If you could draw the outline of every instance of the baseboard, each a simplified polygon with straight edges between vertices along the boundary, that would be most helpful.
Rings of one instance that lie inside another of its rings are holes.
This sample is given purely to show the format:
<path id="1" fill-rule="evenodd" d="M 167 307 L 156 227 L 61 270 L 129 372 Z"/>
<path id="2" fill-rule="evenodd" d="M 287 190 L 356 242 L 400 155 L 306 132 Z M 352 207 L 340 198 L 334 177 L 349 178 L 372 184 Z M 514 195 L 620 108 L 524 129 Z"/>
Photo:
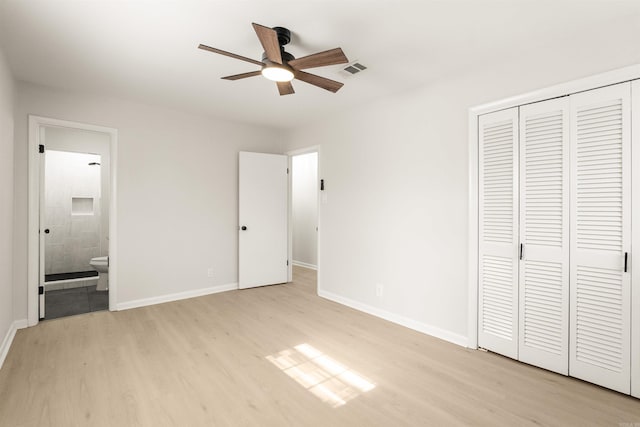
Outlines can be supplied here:
<path id="1" fill-rule="evenodd" d="M 3 365 L 16 333 L 17 329 L 27 328 L 28 324 L 26 319 L 22 319 L 13 322 L 10 326 L 0 346 L 0 370 Z"/>
<path id="2" fill-rule="evenodd" d="M 294 260 L 292 261 L 292 265 L 306 268 L 314 270 L 317 270 L 317 266 L 316 265 L 303 262 Z"/>
<path id="3" fill-rule="evenodd" d="M 230 283 L 228 284 L 221 285 L 189 291 L 136 300 L 120 303 L 117 304 L 117 310 L 119 311 L 163 303 L 180 300 L 218 293 L 238 289 L 238 283 Z"/>
<path id="4" fill-rule="evenodd" d="M 430 325 L 410 319 L 406 317 L 359 302 L 333 293 L 322 290 L 318 290 L 318 295 L 324 298 L 372 315 L 420 332 L 449 342 L 458 345 L 465 347 L 467 346 L 467 337 Z"/>

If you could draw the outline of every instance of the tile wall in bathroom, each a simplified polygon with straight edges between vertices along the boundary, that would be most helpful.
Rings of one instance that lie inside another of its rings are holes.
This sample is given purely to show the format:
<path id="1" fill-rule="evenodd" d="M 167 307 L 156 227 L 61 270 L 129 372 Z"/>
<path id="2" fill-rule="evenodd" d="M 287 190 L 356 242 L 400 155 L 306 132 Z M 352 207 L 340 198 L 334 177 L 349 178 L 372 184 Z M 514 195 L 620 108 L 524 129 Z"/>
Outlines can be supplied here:
<path id="1" fill-rule="evenodd" d="M 45 274 L 51 274 L 93 270 L 89 264 L 90 259 L 101 254 L 101 246 L 100 230 L 101 224 L 100 187 L 100 166 L 88 163 L 100 163 L 100 155 L 95 155 L 51 150 L 47 150 L 45 161 L 45 227 L 51 231 L 45 235 Z"/>

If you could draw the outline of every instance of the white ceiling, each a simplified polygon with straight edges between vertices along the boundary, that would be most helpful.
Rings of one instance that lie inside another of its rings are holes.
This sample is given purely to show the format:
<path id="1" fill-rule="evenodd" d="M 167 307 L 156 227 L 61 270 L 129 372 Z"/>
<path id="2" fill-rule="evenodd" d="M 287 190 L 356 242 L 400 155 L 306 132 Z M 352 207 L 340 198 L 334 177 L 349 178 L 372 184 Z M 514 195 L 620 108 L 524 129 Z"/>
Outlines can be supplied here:
<path id="1" fill-rule="evenodd" d="M 640 1 L 491 0 L 408 1 L 404 0 L 280 1 L 256 0 L 217 1 L 11 0 L 0 0 L 0 42 L 15 76 L 19 80 L 71 90 L 157 104 L 240 121 L 282 127 L 290 127 L 416 87 L 429 84 L 448 75 L 525 54 L 542 54 L 547 47 L 559 45 L 576 37 L 597 33 L 600 24 L 618 21 L 623 25 L 640 22 Z M 350 60 L 357 60 L 369 68 L 363 73 L 345 78 L 338 73 L 340 66 L 317 68 L 310 72 L 344 82 L 344 86 L 336 95 L 299 81 L 293 81 L 296 94 L 280 97 L 274 83 L 258 77 L 237 81 L 220 80 L 221 76 L 257 70 L 252 64 L 196 49 L 202 43 L 259 60 L 262 50 L 251 26 L 251 22 L 289 28 L 294 36 L 286 50 L 297 57 L 341 46 Z"/>

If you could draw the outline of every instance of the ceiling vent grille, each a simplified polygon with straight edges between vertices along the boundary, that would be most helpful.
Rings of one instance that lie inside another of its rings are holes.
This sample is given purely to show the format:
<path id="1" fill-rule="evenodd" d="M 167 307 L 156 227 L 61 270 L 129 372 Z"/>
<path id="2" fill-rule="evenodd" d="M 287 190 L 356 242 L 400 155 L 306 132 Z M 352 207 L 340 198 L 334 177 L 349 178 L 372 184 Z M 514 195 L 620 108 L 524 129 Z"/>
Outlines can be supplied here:
<path id="1" fill-rule="evenodd" d="M 367 67 L 356 61 L 355 61 L 348 64 L 342 69 L 340 70 L 340 74 L 346 77 L 349 77 L 359 73 L 367 69 Z"/>

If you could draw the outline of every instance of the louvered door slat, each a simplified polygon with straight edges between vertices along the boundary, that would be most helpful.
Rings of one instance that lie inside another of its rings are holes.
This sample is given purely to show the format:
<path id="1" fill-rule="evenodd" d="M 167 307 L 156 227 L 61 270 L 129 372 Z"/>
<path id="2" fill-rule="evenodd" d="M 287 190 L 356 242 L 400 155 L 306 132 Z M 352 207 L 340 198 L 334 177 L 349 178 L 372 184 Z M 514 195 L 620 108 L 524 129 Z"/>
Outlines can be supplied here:
<path id="1" fill-rule="evenodd" d="M 568 249 L 568 167 L 568 98 L 561 98 L 520 107 L 520 240 L 524 245 L 523 259 L 520 263 L 519 296 L 519 360 L 563 374 L 568 374 Z"/>
<path id="2" fill-rule="evenodd" d="M 629 252 L 630 220 L 630 83 L 624 83 L 571 96 L 571 163 L 572 185 L 571 206 L 570 331 L 570 375 L 626 393 L 630 393 L 630 276 L 623 271 L 624 252 Z"/>
<path id="3" fill-rule="evenodd" d="M 517 143 L 517 108 L 481 116 L 479 122 L 479 318 L 478 345 L 484 348 L 517 359 L 517 282 L 518 278 L 517 251 L 518 220 L 517 213 L 518 188 L 517 171 L 518 148 Z"/>

